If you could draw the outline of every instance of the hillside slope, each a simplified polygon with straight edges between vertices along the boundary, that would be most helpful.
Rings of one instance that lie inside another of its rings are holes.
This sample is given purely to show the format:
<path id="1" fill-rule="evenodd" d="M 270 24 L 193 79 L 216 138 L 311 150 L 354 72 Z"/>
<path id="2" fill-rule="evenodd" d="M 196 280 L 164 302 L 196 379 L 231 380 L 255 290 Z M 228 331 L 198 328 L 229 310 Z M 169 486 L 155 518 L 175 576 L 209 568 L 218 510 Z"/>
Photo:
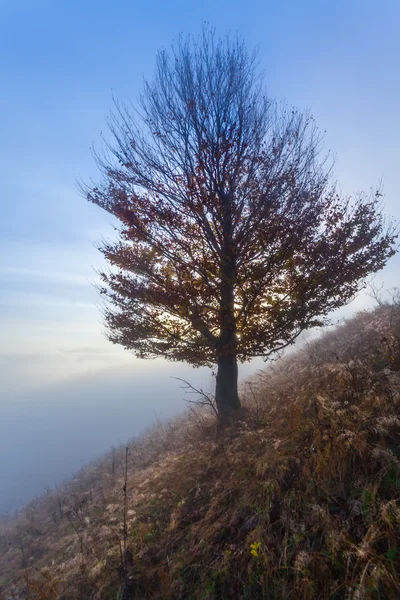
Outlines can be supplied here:
<path id="1" fill-rule="evenodd" d="M 4 599 L 114 600 L 139 599 L 328 599 L 397 599 L 400 595 L 400 306 L 383 306 L 372 312 L 363 313 L 255 377 L 243 386 L 244 407 L 230 427 L 218 431 L 211 417 L 198 410 L 130 445 L 127 457 L 121 448 L 84 470 L 72 482 L 34 502 L 16 518 L 0 524 L 0 598 Z"/>

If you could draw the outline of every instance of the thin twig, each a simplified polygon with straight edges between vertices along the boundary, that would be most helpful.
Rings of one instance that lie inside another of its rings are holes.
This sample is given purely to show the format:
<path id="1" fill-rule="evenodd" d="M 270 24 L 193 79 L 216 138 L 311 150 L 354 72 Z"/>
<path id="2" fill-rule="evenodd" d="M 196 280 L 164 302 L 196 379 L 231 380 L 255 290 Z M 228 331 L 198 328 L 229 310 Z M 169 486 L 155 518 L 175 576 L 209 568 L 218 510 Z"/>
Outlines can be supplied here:
<path id="1" fill-rule="evenodd" d="M 206 393 L 201 388 L 199 389 L 195 387 L 187 381 L 181 378 L 177 377 L 171 377 L 179 381 L 180 381 L 186 385 L 180 387 L 183 389 L 190 393 L 196 394 L 205 400 L 198 400 L 194 401 L 185 398 L 185 401 L 190 404 L 194 404 L 200 406 L 206 406 L 210 408 L 214 414 L 218 417 L 218 412 L 215 403 L 214 398 Z"/>

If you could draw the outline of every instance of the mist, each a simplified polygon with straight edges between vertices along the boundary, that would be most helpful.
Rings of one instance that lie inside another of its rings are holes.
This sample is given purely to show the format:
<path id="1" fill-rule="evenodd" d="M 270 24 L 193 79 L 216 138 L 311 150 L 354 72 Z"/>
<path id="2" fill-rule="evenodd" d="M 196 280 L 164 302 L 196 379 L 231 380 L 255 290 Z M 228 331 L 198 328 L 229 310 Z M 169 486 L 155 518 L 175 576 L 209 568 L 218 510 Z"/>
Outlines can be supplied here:
<path id="1" fill-rule="evenodd" d="M 193 369 L 187 365 L 173 364 L 162 361 L 136 361 L 132 359 L 132 367 L 114 368 L 91 372 L 66 381 L 56 382 L 49 386 L 38 386 L 30 391 L 20 391 L 11 398 L 1 400 L 0 445 L 0 513 L 14 510 L 27 501 L 68 478 L 86 464 L 115 446 L 125 443 L 161 421 L 166 421 L 185 410 L 187 405 L 181 383 L 172 377 L 182 377 L 197 385 L 212 389 L 212 375 L 209 369 Z"/>

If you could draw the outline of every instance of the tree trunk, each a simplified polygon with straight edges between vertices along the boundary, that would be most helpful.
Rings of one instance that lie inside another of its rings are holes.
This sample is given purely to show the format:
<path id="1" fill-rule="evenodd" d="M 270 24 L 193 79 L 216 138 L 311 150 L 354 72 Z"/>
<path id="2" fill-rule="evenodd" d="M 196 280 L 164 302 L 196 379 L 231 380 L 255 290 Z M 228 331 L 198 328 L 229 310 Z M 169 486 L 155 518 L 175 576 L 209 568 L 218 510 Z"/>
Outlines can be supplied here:
<path id="1" fill-rule="evenodd" d="M 223 355 L 218 358 L 217 365 L 216 388 L 215 398 L 220 421 L 226 421 L 232 412 L 233 411 L 240 408 L 240 402 L 238 392 L 238 367 L 236 357 L 231 355 Z"/>
<path id="2" fill-rule="evenodd" d="M 233 411 L 240 408 L 240 402 L 238 392 L 237 338 L 236 331 L 235 306 L 235 297 L 234 288 L 236 281 L 236 250 L 233 239 L 232 197 L 224 192 L 222 186 L 219 192 L 222 207 L 223 241 L 223 249 L 220 267 L 221 288 L 220 305 L 220 335 L 216 347 L 217 369 L 215 398 L 220 422 L 226 422 Z"/>

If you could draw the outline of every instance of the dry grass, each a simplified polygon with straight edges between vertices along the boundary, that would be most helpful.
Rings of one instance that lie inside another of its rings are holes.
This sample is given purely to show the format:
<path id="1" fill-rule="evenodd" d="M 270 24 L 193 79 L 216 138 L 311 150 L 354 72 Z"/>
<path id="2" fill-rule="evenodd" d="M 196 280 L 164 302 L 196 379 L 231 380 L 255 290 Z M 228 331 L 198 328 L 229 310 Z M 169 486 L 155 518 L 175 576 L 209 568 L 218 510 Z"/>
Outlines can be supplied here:
<path id="1" fill-rule="evenodd" d="M 242 392 L 245 406 L 232 426 L 218 432 L 211 417 L 197 412 L 159 429 L 130 446 L 127 497 L 127 543 L 124 549 L 124 449 L 115 451 L 83 471 L 71 483 L 31 504 L 15 519 L 0 525 L 0 581 L 4 598 L 45 600 L 56 598 L 65 600 L 146 598 L 219 599 L 396 599 L 400 597 L 400 306 L 383 306 L 371 313 L 364 313 L 246 383 Z"/>

